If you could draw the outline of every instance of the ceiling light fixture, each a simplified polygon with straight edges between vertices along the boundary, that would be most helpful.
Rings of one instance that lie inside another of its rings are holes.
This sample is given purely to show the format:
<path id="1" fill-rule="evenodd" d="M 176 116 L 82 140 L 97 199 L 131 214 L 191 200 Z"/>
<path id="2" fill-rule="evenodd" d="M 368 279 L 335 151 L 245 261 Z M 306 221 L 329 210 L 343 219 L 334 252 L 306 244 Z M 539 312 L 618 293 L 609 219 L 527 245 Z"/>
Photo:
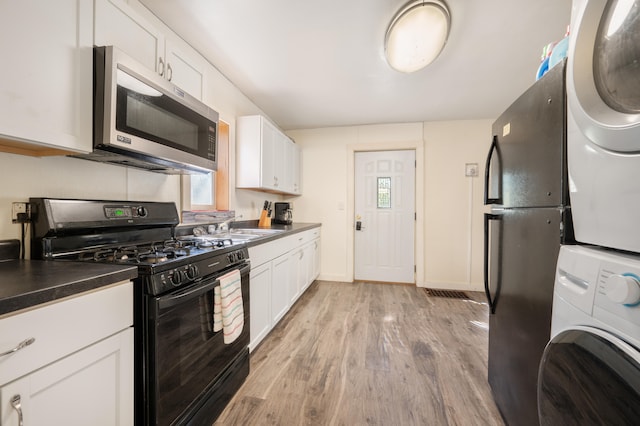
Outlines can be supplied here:
<path id="1" fill-rule="evenodd" d="M 423 68 L 435 60 L 443 49 L 448 37 L 451 20 L 449 10 L 444 1 L 413 0 L 405 4 L 392 19 L 385 36 L 385 55 L 390 66 L 400 72 L 410 73 Z"/>

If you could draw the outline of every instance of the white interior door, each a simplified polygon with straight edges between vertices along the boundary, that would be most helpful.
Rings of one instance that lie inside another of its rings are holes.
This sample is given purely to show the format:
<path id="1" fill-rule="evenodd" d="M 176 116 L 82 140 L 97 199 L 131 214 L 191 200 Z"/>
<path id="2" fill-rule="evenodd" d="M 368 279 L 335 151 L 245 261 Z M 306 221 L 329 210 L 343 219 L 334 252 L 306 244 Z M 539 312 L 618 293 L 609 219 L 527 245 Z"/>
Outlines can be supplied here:
<path id="1" fill-rule="evenodd" d="M 415 150 L 410 150 L 396 151 L 355 152 L 355 236 L 354 275 L 356 280 L 415 283 L 414 250 L 415 228 Z"/>

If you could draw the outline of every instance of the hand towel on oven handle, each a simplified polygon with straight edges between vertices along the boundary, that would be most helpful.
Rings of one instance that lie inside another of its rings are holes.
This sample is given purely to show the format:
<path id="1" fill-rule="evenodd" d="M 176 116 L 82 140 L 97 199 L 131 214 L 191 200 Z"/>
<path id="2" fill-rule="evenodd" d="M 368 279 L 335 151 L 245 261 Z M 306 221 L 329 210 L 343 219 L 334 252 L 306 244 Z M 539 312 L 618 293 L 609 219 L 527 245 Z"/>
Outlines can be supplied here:
<path id="1" fill-rule="evenodd" d="M 219 285 L 214 288 L 214 299 L 213 322 L 213 331 L 214 333 L 219 331 L 223 329 L 222 322 L 221 294 L 220 287 Z"/>
<path id="2" fill-rule="evenodd" d="M 214 289 L 214 331 L 220 331 L 220 325 L 223 331 L 225 345 L 235 341 L 242 332 L 244 324 L 244 316 L 243 301 L 241 285 L 241 276 L 240 271 L 236 269 L 224 275 L 219 278 L 220 285 Z"/>

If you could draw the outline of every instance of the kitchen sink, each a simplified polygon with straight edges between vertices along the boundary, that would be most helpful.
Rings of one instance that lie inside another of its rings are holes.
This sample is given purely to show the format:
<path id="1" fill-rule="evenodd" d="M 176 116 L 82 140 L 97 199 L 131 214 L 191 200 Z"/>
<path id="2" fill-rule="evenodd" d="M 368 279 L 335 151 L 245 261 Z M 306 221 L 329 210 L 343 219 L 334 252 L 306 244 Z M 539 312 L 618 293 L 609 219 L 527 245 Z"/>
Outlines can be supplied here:
<path id="1" fill-rule="evenodd" d="M 273 235 L 283 232 L 283 230 L 265 229 L 231 229 L 229 233 L 221 233 L 220 236 L 222 238 L 230 238 L 235 241 L 247 241 L 262 237 Z"/>
<path id="2" fill-rule="evenodd" d="M 247 228 L 232 228 L 230 231 L 231 234 L 250 235 L 263 236 L 272 235 L 284 232 L 284 230 L 278 229 L 269 229 Z"/>

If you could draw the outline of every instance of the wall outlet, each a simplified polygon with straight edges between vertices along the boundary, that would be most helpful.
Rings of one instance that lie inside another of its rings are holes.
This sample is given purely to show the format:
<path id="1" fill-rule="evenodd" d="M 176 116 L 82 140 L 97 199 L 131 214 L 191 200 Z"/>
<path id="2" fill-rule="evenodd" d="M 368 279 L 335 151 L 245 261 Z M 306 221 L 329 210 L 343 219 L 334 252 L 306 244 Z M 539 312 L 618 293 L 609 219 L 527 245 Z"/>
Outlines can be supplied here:
<path id="1" fill-rule="evenodd" d="M 12 202 L 12 223 L 18 223 L 29 222 L 28 202 Z"/>

